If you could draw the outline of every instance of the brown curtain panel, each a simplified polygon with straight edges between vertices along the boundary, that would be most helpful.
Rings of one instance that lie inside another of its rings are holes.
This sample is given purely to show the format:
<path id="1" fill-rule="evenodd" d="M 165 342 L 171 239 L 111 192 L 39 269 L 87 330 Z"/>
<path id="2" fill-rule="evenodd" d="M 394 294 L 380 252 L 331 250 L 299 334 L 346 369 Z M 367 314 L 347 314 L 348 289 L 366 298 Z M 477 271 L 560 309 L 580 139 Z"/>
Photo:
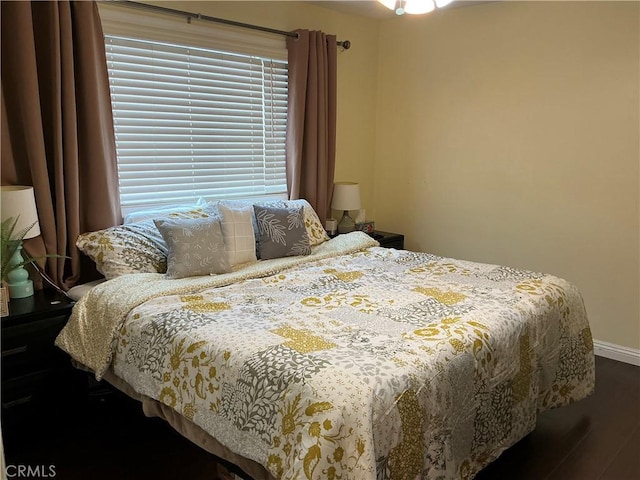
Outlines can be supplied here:
<path id="1" fill-rule="evenodd" d="M 313 206 L 322 221 L 330 216 L 330 204 L 335 168 L 336 119 L 337 52 L 336 36 L 315 31 L 297 30 L 298 38 L 287 38 L 289 87 L 288 102 L 288 116 L 286 136 L 286 160 L 288 195 L 290 199 L 304 198 Z"/>
<path id="2" fill-rule="evenodd" d="M 3 185 L 30 185 L 34 187 L 42 236 L 26 242 L 25 249 L 34 257 L 45 253 L 63 255 L 70 259 L 50 258 L 42 261 L 49 276 L 61 287 L 66 289 L 77 283 L 98 276 L 94 266 L 75 247 L 76 238 L 80 233 L 102 229 L 120 223 L 121 213 L 119 201 L 114 133 L 102 28 L 96 3 L 83 1 L 29 2 L 2 1 L 1 6 L 1 71 L 2 95 L 1 180 Z"/>

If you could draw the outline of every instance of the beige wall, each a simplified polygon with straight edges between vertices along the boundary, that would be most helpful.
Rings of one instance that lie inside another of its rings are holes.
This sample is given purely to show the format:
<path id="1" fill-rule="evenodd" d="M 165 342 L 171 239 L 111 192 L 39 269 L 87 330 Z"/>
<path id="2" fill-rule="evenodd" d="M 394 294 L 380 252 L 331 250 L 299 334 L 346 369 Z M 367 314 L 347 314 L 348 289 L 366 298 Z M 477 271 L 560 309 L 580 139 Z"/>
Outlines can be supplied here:
<path id="1" fill-rule="evenodd" d="M 232 1 L 223 2 L 215 1 L 170 1 L 150 2 L 144 3 L 153 3 L 166 7 L 289 31 L 299 28 L 318 30 L 337 35 L 338 40 L 350 39 L 352 46 L 348 51 L 338 52 L 338 78 L 336 168 L 336 181 L 355 181 L 361 183 L 363 205 L 373 205 L 373 160 L 375 156 L 375 144 L 378 44 L 378 22 L 372 19 L 337 12 L 324 8 L 300 2 L 286 2 L 260 1 L 256 2 Z"/>
<path id="2" fill-rule="evenodd" d="M 636 2 L 498 2 L 453 9 L 418 18 L 402 18 L 381 22 L 378 73 L 378 117 L 374 186 L 376 226 L 405 233 L 408 248 L 477 261 L 510 265 L 555 274 L 574 282 L 582 292 L 591 321 L 594 339 L 640 349 L 639 220 L 639 43 L 640 5 Z"/>
<path id="3" fill-rule="evenodd" d="M 319 29 L 352 41 L 352 49 L 338 55 L 338 128 L 336 180 L 360 181 L 364 206 L 379 228 L 405 233 L 407 248 L 477 261 L 497 263 L 552 273 L 574 282 L 582 290 L 596 339 L 640 350 L 639 219 L 639 4 L 635 2 L 494 2 L 436 12 L 429 15 L 380 21 L 348 15 L 300 2 L 160 2 L 165 6 L 287 30 L 298 28 Z"/>

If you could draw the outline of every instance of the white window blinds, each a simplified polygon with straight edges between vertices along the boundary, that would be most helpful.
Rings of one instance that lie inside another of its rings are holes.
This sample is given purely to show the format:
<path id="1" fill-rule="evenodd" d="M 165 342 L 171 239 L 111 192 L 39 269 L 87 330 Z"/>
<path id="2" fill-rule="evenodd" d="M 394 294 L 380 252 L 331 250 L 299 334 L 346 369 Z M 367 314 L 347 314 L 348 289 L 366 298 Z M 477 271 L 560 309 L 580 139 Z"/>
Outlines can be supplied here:
<path id="1" fill-rule="evenodd" d="M 203 196 L 209 199 L 248 197 L 286 193 L 285 155 L 285 138 L 287 103 L 287 61 L 196 47 L 106 34 L 105 38 L 115 129 L 121 202 L 124 209 L 163 203 L 189 202 Z"/>

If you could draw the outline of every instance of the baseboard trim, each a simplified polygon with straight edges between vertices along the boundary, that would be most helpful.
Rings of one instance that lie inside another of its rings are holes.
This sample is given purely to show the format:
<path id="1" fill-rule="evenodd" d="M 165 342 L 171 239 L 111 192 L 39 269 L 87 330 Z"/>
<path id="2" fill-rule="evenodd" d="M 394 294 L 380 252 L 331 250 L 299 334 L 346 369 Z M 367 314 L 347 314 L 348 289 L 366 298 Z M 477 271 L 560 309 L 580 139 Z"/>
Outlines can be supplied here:
<path id="1" fill-rule="evenodd" d="M 602 341 L 594 340 L 594 351 L 595 355 L 634 365 L 640 366 L 640 350 L 609 343 Z"/>

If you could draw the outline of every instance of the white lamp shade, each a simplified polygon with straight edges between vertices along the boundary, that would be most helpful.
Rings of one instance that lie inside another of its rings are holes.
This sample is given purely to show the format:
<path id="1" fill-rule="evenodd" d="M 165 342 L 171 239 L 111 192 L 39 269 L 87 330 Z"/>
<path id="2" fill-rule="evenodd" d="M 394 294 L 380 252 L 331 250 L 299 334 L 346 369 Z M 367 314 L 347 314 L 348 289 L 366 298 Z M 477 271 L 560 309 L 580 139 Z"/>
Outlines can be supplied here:
<path id="1" fill-rule="evenodd" d="M 360 209 L 361 205 L 360 200 L 360 191 L 359 184 L 354 182 L 339 182 L 334 184 L 333 194 L 331 206 L 333 209 L 345 211 Z"/>
<path id="2" fill-rule="evenodd" d="M 26 233 L 23 238 L 28 239 L 36 237 L 40 235 L 40 231 L 33 187 L 29 186 L 0 186 L 0 198 L 1 220 L 3 221 L 9 218 L 17 218 L 17 222 L 13 231 L 14 236 L 32 226 Z"/>

